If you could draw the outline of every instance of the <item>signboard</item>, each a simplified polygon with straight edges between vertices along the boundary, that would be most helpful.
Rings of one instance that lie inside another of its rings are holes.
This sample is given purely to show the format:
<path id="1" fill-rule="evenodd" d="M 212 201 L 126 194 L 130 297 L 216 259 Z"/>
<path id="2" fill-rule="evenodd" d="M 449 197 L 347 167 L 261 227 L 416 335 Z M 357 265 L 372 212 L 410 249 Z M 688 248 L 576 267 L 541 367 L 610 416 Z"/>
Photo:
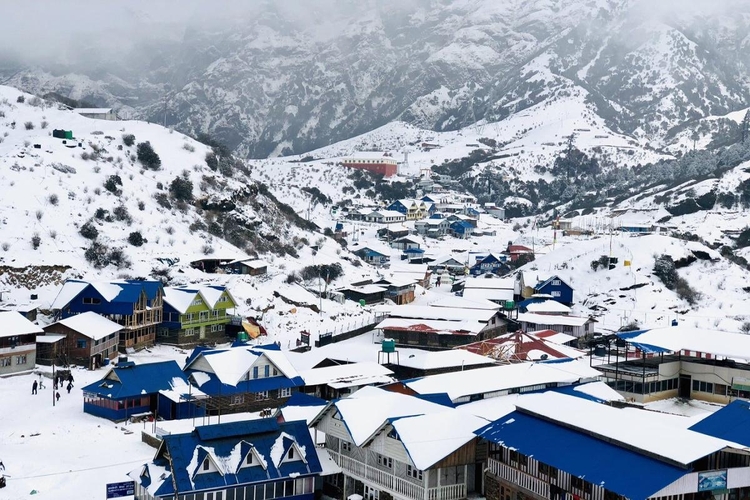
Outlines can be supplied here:
<path id="1" fill-rule="evenodd" d="M 727 470 L 716 470 L 718 471 L 698 472 L 698 492 L 705 491 L 723 490 L 727 489 Z"/>
<path id="2" fill-rule="evenodd" d="M 308 345 L 310 344 L 310 333 L 304 331 L 300 333 L 300 339 L 301 343 Z"/>
<path id="3" fill-rule="evenodd" d="M 106 485 L 106 499 L 125 497 L 126 496 L 134 496 L 134 481 L 125 481 L 127 482 L 111 483 Z"/>

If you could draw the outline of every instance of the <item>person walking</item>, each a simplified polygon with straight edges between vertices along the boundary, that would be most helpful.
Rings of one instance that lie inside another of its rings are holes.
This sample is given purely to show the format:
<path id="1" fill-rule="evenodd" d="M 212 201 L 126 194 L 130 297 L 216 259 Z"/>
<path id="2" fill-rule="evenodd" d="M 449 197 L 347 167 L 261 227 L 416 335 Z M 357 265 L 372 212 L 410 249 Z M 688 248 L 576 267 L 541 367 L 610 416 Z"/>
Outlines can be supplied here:
<path id="1" fill-rule="evenodd" d="M 73 386 L 73 385 L 70 381 L 67 386 L 67 391 L 69 394 L 71 390 Z"/>
<path id="2" fill-rule="evenodd" d="M 39 378 L 39 389 L 45 389 L 46 387 L 44 384 L 43 376 L 40 373 Z"/>
<path id="3" fill-rule="evenodd" d="M 60 393 L 58 392 L 57 391 L 55 397 L 57 402 L 59 402 L 60 397 Z"/>
<path id="4" fill-rule="evenodd" d="M 35 379 L 32 385 L 32 395 L 36 395 L 37 393 L 38 382 Z"/>
<path id="5" fill-rule="evenodd" d="M 74 380 L 72 373 L 73 372 L 70 372 L 68 377 L 68 381 L 71 386 L 72 387 Z"/>

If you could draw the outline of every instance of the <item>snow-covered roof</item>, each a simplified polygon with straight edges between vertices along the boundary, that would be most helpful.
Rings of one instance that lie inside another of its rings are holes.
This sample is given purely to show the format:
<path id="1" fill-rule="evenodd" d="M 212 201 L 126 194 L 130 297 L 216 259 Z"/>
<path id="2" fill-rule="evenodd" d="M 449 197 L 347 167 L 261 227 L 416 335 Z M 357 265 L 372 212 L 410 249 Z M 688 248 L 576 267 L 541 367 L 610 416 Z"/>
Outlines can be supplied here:
<path id="1" fill-rule="evenodd" d="M 164 287 L 164 302 L 168 304 L 181 314 L 184 314 L 191 305 L 198 292 L 172 287 Z"/>
<path id="2" fill-rule="evenodd" d="M 383 330 L 399 330 L 420 331 L 429 333 L 446 334 L 450 335 L 457 334 L 477 334 L 487 325 L 476 321 L 467 320 L 461 321 L 437 320 L 433 320 L 417 318 L 387 318 L 378 324 L 375 328 Z"/>
<path id="3" fill-rule="evenodd" d="M 403 218 L 407 217 L 402 213 L 397 211 L 392 210 L 388 210 L 382 209 L 384 210 L 376 210 L 367 215 L 377 214 L 378 215 L 382 217 L 389 218 Z"/>
<path id="4" fill-rule="evenodd" d="M 106 114 L 112 112 L 112 108 L 74 108 L 74 112 L 81 114 Z"/>
<path id="5" fill-rule="evenodd" d="M 686 465 L 727 447 L 744 448 L 740 445 L 676 426 L 671 424 L 672 416 L 665 416 L 658 412 L 638 410 L 621 409 L 549 391 L 543 393 L 530 395 L 518 400 L 516 404 L 519 409 L 563 425 L 602 437 L 608 441 L 619 443 Z"/>
<path id="6" fill-rule="evenodd" d="M 480 299 L 474 300 L 466 297 L 450 296 L 446 296 L 430 304 L 431 307 L 438 307 L 455 308 L 470 309 L 493 310 L 498 310 L 501 306 L 498 304 L 485 299 Z"/>
<path id="7" fill-rule="evenodd" d="M 381 293 L 385 292 L 388 289 L 384 286 L 369 284 L 368 285 L 356 286 L 350 286 L 341 288 L 340 290 L 345 290 L 354 291 L 366 295 Z"/>
<path id="8" fill-rule="evenodd" d="M 554 300 L 546 300 L 543 302 L 531 303 L 526 306 L 527 311 L 530 313 L 563 314 L 568 314 L 571 312 L 571 308 L 561 303 Z"/>
<path id="9" fill-rule="evenodd" d="M 539 325 L 554 325 L 578 327 L 582 326 L 591 321 L 595 321 L 594 319 L 587 317 L 568 316 L 545 314 L 523 313 L 519 313 L 516 321 L 531 323 Z"/>
<path id="10" fill-rule="evenodd" d="M 315 449 L 318 456 L 318 460 L 320 463 L 322 470 L 320 474 L 322 476 L 327 476 L 341 473 L 342 470 L 330 455 L 329 450 L 323 447 L 316 447 Z"/>
<path id="11" fill-rule="evenodd" d="M 473 321 L 486 323 L 497 314 L 497 310 L 483 309 L 473 309 L 469 310 L 461 308 L 439 307 L 412 305 L 404 305 L 400 306 L 395 306 L 391 309 L 390 316 L 396 318 L 428 319 L 435 320 L 458 321 Z"/>
<path id="12" fill-rule="evenodd" d="M 715 330 L 701 329 L 682 324 L 680 325 L 635 332 L 626 332 L 618 335 L 628 342 L 638 345 L 647 352 L 661 352 L 666 351 L 677 352 L 685 350 L 706 353 L 731 358 L 750 360 L 750 335 L 739 334 Z"/>
<path id="13" fill-rule="evenodd" d="M 197 399 L 203 399 L 207 397 L 207 395 L 199 389 L 188 383 L 185 378 L 173 377 L 169 383 L 171 389 L 163 389 L 159 391 L 160 394 L 166 397 L 171 401 L 178 403 L 184 402 L 186 399 L 186 395 L 188 395 L 192 398 Z"/>
<path id="14" fill-rule="evenodd" d="M 40 334 L 44 332 L 41 328 L 30 321 L 26 317 L 15 311 L 7 311 L 3 312 L 0 312 L 0 337 L 9 337 L 18 335 L 35 334 Z"/>
<path id="15" fill-rule="evenodd" d="M 267 262 L 262 260 L 252 259 L 239 259 L 229 263 L 232 264 L 241 263 L 253 269 L 257 269 L 268 266 Z"/>
<path id="16" fill-rule="evenodd" d="M 47 344 L 55 343 L 67 337 L 63 334 L 46 334 L 44 335 L 38 335 L 36 338 L 36 344 L 42 343 Z"/>
<path id="17" fill-rule="evenodd" d="M 120 294 L 123 288 L 116 283 L 108 282 L 91 282 L 72 280 L 67 280 L 63 285 L 51 306 L 52 309 L 62 309 L 67 305 L 83 290 L 90 285 L 107 301 L 111 301 Z"/>
<path id="18" fill-rule="evenodd" d="M 512 301 L 514 297 L 514 289 L 502 289 L 480 288 L 465 288 L 463 292 L 463 297 L 475 301 L 480 301 L 484 300 L 493 301 Z"/>
<path id="19" fill-rule="evenodd" d="M 439 461 L 475 438 L 474 431 L 487 424 L 488 420 L 452 409 L 446 409 L 440 412 L 396 419 L 392 424 L 416 468 L 420 470 L 426 470 Z"/>
<path id="20" fill-rule="evenodd" d="M 100 340 L 123 329 L 123 326 L 116 323 L 96 313 L 90 311 L 68 317 L 57 322 L 49 326 L 51 327 L 58 324 L 65 326 L 93 340 Z"/>
<path id="21" fill-rule="evenodd" d="M 515 286 L 515 278 L 496 278 L 474 277 L 466 277 L 464 284 L 464 289 L 497 289 L 514 290 Z"/>
<path id="22" fill-rule="evenodd" d="M 370 440 L 378 430 L 382 428 L 386 420 L 401 417 L 419 415 L 444 411 L 447 407 L 418 398 L 400 393 L 387 391 L 370 386 L 366 386 L 348 397 L 332 402 L 346 424 L 356 446 L 361 446 Z"/>
<path id="23" fill-rule="evenodd" d="M 399 349 L 401 354 L 399 362 L 400 366 L 423 370 L 432 370 L 441 368 L 456 367 L 460 366 L 464 367 L 489 364 L 495 361 L 484 356 L 467 351 L 458 349 L 439 351 L 427 351 L 416 349 Z"/>
<path id="24" fill-rule="evenodd" d="M 584 379 L 593 379 L 600 376 L 600 372 L 593 368 L 583 361 L 573 360 L 570 361 L 520 363 L 433 375 L 404 382 L 408 387 L 420 394 L 447 393 L 453 402 L 474 394 L 485 394 L 485 397 L 514 388 L 530 387 L 549 383 L 572 384 Z"/>
<path id="25" fill-rule="evenodd" d="M 391 370 L 384 366 L 375 362 L 359 362 L 312 369 L 303 371 L 299 374 L 305 382 L 306 386 L 327 385 L 336 389 L 394 382 L 393 373 Z"/>
<path id="26" fill-rule="evenodd" d="M 537 330 L 539 331 L 526 332 L 529 334 L 543 339 L 548 341 L 552 343 L 563 345 L 577 339 L 577 337 L 552 330 Z"/>

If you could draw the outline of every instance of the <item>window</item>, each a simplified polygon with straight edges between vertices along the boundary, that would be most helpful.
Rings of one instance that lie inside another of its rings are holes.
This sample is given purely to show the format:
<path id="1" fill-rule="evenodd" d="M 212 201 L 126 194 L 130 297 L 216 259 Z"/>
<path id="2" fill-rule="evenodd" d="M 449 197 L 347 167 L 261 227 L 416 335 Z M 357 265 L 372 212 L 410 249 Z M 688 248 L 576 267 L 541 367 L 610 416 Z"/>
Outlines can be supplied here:
<path id="1" fill-rule="evenodd" d="M 555 286 L 560 286 L 561 284 L 561 280 L 557 279 L 556 279 L 552 281 L 552 285 Z"/>
<path id="2" fill-rule="evenodd" d="M 377 458 L 378 465 L 388 468 L 392 468 L 393 464 L 392 463 L 392 458 L 388 457 L 379 454 L 378 453 Z"/>
<path id="3" fill-rule="evenodd" d="M 290 460 L 294 459 L 294 447 L 290 447 L 290 448 L 288 452 L 288 459 Z"/>
<path id="4" fill-rule="evenodd" d="M 578 477 L 571 476 L 571 486 L 575 489 L 582 491 L 589 494 L 591 493 L 593 488 L 591 483 L 584 480 Z"/>
<path id="5" fill-rule="evenodd" d="M 265 365 L 264 368 L 264 377 L 267 378 L 270 376 L 270 365 Z"/>
<path id="6" fill-rule="evenodd" d="M 557 479 L 558 475 L 558 469 L 552 466 L 543 463 L 539 463 L 538 468 L 540 474 L 546 476 L 551 479 Z"/>
<path id="7" fill-rule="evenodd" d="M 339 412 L 337 411 L 336 410 L 332 418 L 336 420 L 342 421 L 342 418 Z"/>
<path id="8" fill-rule="evenodd" d="M 351 452 L 351 444 L 350 442 L 342 441 L 341 444 L 341 449 L 342 451 Z"/>
<path id="9" fill-rule="evenodd" d="M 387 435 L 388 437 L 396 440 L 400 440 L 400 438 L 395 428 L 391 428 Z"/>
<path id="10" fill-rule="evenodd" d="M 424 479 L 423 478 L 423 473 L 422 471 L 415 468 L 410 465 L 407 465 L 407 475 L 411 477 L 420 480 Z"/>
<path id="11" fill-rule="evenodd" d="M 564 325 L 563 328 L 563 333 L 573 334 L 573 328 L 572 326 L 568 326 Z"/>
<path id="12" fill-rule="evenodd" d="M 561 297 L 561 292 L 559 291 L 552 291 L 551 294 L 552 297 Z"/>
<path id="13" fill-rule="evenodd" d="M 12 361 L 12 357 L 3 357 L 5 358 L 0 358 L 0 367 L 2 367 L 11 366 Z"/>
<path id="14" fill-rule="evenodd" d="M 281 388 L 279 391 L 279 396 L 280 398 L 291 397 L 292 392 L 291 389 L 292 388 Z"/>
<path id="15" fill-rule="evenodd" d="M 522 454 L 515 450 L 510 450 L 510 459 L 511 465 L 515 465 L 516 467 L 521 466 L 526 466 L 528 460 L 526 456 Z"/>
<path id="16" fill-rule="evenodd" d="M 17 358 L 16 364 L 18 365 L 22 365 L 27 363 L 27 355 L 18 355 Z"/>
<path id="17" fill-rule="evenodd" d="M 195 330 L 193 329 L 185 329 L 185 336 L 193 336 L 195 334 Z"/>
<path id="18" fill-rule="evenodd" d="M 257 379 L 258 377 L 259 370 L 258 366 L 254 366 L 253 369 L 253 379 Z"/>
<path id="19" fill-rule="evenodd" d="M 203 463 L 203 471 L 205 471 L 209 470 L 210 466 L 209 460 L 210 459 L 206 458 Z"/>
<path id="20" fill-rule="evenodd" d="M 255 393 L 255 397 L 256 401 L 260 401 L 269 399 L 269 395 L 268 391 L 260 391 L 262 392 Z"/>
<path id="21" fill-rule="evenodd" d="M 96 305 L 101 303 L 101 301 L 99 298 L 85 297 L 83 299 L 83 303 L 86 304 Z"/>
<path id="22" fill-rule="evenodd" d="M 237 394 L 232 396 L 232 400 L 231 404 L 234 405 L 239 405 L 244 403 L 244 394 Z"/>
<path id="23" fill-rule="evenodd" d="M 222 325 L 211 325 L 211 329 L 210 327 L 211 332 L 218 332 L 222 330 Z"/>
<path id="24" fill-rule="evenodd" d="M 198 305 L 202 305 L 203 303 L 203 302 L 200 298 L 196 298 L 196 299 L 192 301 L 192 305 L 194 306 Z"/>
<path id="25" fill-rule="evenodd" d="M 277 376 L 278 375 L 278 371 L 276 367 L 273 367 L 273 376 Z"/>
<path id="26" fill-rule="evenodd" d="M 218 318 L 219 314 L 219 311 L 218 310 L 214 310 L 212 311 L 212 315 L 214 318 Z"/>
<path id="27" fill-rule="evenodd" d="M 250 465 L 253 464 L 253 453 L 251 452 L 249 452 L 246 458 L 246 464 Z"/>
<path id="28" fill-rule="evenodd" d="M 80 349 L 85 349 L 87 345 L 87 341 L 84 339 L 78 339 L 76 343 L 76 347 Z"/>

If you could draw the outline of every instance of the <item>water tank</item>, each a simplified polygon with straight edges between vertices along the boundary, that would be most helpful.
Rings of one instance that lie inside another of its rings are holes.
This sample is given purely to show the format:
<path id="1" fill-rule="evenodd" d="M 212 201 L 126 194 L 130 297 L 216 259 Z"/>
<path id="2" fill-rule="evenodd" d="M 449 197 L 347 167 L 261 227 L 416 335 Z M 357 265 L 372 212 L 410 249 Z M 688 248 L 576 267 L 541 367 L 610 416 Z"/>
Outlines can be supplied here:
<path id="1" fill-rule="evenodd" d="M 382 342 L 382 352 L 390 353 L 395 352 L 395 340 L 393 339 L 384 339 Z"/>
<path id="2" fill-rule="evenodd" d="M 505 300 L 504 307 L 506 310 L 510 310 L 515 308 L 515 302 L 512 300 L 508 301 L 506 301 Z"/>
<path id="3" fill-rule="evenodd" d="M 124 363 L 128 362 L 128 356 L 126 355 L 119 355 L 118 358 L 118 364 L 120 363 Z"/>
<path id="4" fill-rule="evenodd" d="M 601 344 L 597 344 L 594 349 L 594 355 L 598 357 L 604 357 L 606 354 L 606 346 Z"/>

